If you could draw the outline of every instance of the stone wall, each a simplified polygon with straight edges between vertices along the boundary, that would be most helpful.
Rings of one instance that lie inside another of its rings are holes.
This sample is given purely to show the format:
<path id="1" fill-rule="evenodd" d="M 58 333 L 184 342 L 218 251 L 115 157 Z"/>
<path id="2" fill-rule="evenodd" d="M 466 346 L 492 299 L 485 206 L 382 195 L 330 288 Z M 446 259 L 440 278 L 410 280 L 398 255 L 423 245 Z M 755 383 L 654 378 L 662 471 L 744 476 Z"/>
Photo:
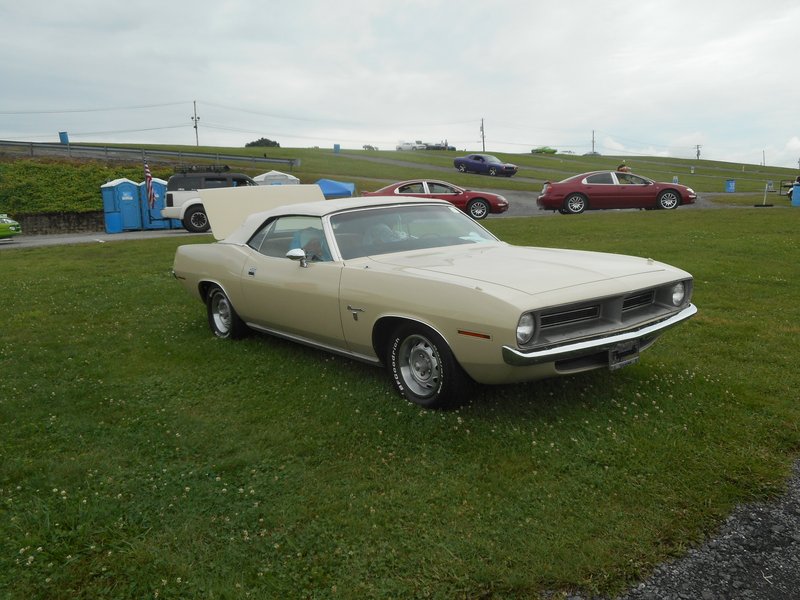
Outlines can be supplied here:
<path id="1" fill-rule="evenodd" d="M 8 215 L 20 223 L 23 234 L 28 235 L 71 233 L 101 232 L 105 230 L 104 212 L 100 211 L 85 213 L 56 213 L 25 215 Z"/>

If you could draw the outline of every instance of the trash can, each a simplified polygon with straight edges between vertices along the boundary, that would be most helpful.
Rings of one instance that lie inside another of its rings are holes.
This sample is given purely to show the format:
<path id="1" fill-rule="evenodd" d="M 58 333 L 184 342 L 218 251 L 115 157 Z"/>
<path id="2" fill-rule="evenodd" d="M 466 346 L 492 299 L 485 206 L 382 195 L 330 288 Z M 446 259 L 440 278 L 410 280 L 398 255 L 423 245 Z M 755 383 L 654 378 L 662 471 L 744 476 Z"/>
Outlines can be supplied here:
<path id="1" fill-rule="evenodd" d="M 61 144 L 68 145 L 69 143 L 69 139 L 68 132 L 64 131 L 60 131 L 62 132 L 59 132 L 59 140 Z"/>
<path id="2" fill-rule="evenodd" d="M 731 193 L 735 192 L 735 179 L 727 179 L 725 185 L 725 192 L 730 193 Z"/>
<path id="3" fill-rule="evenodd" d="M 679 183 L 679 179 L 677 175 L 674 175 L 672 179 L 672 183 L 677 184 Z"/>
<path id="4" fill-rule="evenodd" d="M 338 154 L 340 151 L 340 144 L 334 144 L 333 149 L 334 149 L 334 153 Z"/>
<path id="5" fill-rule="evenodd" d="M 800 183 L 794 183 L 793 185 L 791 205 L 796 207 L 800 207 Z"/>

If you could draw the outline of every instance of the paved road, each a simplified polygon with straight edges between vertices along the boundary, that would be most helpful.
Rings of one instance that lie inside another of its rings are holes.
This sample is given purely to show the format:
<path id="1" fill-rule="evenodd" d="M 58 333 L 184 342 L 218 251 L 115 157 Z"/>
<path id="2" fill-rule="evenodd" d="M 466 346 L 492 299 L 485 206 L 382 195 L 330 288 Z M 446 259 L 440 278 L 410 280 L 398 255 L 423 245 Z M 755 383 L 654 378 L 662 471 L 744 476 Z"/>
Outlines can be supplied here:
<path id="1" fill-rule="evenodd" d="M 28 235 L 24 234 L 8 240 L 0 241 L 0 251 L 5 249 L 50 246 L 84 243 L 102 243 L 135 239 L 173 237 L 177 238 L 194 235 L 182 229 L 173 230 L 153 230 L 126 232 L 115 234 L 100 232 L 69 234 L 41 235 Z M 490 215 L 490 219 L 513 217 L 548 217 L 557 216 L 561 218 L 576 218 L 568 216 L 562 216 L 555 212 L 539 210 L 535 203 L 541 188 L 531 191 L 489 190 L 502 195 L 509 201 L 509 210 L 501 215 Z M 685 210 L 737 208 L 731 205 L 715 204 L 712 200 L 714 194 L 705 194 L 698 197 L 697 204 L 681 207 L 677 210 Z M 597 211 L 596 215 L 604 211 Z"/>

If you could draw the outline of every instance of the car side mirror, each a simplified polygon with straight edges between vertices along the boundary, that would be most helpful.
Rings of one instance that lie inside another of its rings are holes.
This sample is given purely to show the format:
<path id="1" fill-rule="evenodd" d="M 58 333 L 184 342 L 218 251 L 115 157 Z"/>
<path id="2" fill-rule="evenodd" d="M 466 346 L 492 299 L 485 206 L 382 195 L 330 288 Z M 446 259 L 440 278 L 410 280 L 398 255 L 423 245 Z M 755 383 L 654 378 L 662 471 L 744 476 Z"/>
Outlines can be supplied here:
<path id="1" fill-rule="evenodd" d="M 301 248 L 295 248 L 290 250 L 286 253 L 286 257 L 292 260 L 300 262 L 300 267 L 307 268 L 308 264 L 305 251 Z"/>

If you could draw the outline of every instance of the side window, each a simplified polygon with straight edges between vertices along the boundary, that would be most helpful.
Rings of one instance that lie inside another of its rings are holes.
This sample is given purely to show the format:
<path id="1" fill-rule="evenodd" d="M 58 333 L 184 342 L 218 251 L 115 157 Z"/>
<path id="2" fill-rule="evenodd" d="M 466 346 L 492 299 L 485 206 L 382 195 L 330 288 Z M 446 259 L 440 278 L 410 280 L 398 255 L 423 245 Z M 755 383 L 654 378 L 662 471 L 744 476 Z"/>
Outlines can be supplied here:
<path id="1" fill-rule="evenodd" d="M 439 183 L 429 182 L 428 185 L 431 194 L 453 194 L 457 192 L 449 186 L 444 185 Z"/>
<path id="2" fill-rule="evenodd" d="M 585 182 L 588 184 L 614 184 L 611 173 L 598 173 L 586 177 Z"/>
<path id="3" fill-rule="evenodd" d="M 211 189 L 216 188 L 229 187 L 228 181 L 226 177 L 214 177 L 210 176 L 205 178 L 204 185 L 203 187 Z"/>
<path id="4" fill-rule="evenodd" d="M 419 182 L 414 183 L 410 184 L 398 188 L 398 193 L 403 194 L 419 194 L 424 192 L 423 184 Z"/>
<path id="5" fill-rule="evenodd" d="M 295 216 L 283 216 L 264 224 L 249 241 L 248 245 L 258 252 L 266 256 L 284 258 L 290 249 L 301 248 L 305 250 L 309 260 L 332 260 L 324 236 L 321 219 L 317 217 Z"/>

